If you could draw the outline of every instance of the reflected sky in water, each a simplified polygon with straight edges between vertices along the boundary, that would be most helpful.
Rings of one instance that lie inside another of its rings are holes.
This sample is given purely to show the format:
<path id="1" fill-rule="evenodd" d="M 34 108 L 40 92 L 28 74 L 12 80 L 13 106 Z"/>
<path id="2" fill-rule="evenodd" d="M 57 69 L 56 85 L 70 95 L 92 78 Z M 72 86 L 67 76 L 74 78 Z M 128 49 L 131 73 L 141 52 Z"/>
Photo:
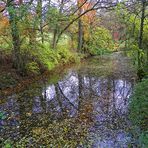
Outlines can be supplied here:
<path id="1" fill-rule="evenodd" d="M 67 70 L 67 74 L 60 80 L 54 84 L 51 84 L 46 81 L 42 82 L 37 82 L 37 84 L 33 84 L 30 86 L 23 92 L 8 97 L 5 103 L 0 104 L 0 114 L 1 112 L 0 126 L 1 138 L 6 139 L 11 138 L 9 139 L 17 140 L 26 135 L 30 135 L 31 132 L 34 127 L 43 126 L 43 127 L 51 123 L 55 120 L 59 120 L 71 118 L 77 118 L 81 121 L 85 120 L 84 122 L 92 123 L 88 131 L 89 131 L 86 137 L 89 146 L 90 145 L 94 148 L 127 148 L 131 141 L 130 135 L 127 130 L 130 125 L 130 123 L 127 119 L 129 98 L 132 92 L 133 87 L 134 83 L 134 76 L 132 72 L 129 72 L 128 65 L 120 65 L 119 59 L 115 60 L 111 59 L 106 61 L 104 66 L 99 67 L 99 63 L 95 64 L 90 60 L 90 62 L 82 64 L 79 68 L 72 68 Z M 119 72 L 117 71 L 116 67 L 120 68 Z M 112 67 L 110 67 L 110 63 L 113 63 Z M 93 64 L 92 70 L 91 68 L 91 64 Z M 105 73 L 100 73 L 105 70 Z"/>

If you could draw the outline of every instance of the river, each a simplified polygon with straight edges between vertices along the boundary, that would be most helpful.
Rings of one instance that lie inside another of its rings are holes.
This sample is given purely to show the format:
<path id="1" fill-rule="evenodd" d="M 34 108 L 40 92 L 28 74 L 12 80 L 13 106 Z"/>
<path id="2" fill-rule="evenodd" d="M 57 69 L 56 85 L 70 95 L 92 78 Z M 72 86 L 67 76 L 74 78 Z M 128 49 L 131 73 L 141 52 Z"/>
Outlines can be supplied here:
<path id="1" fill-rule="evenodd" d="M 14 147 L 29 147 L 74 148 L 76 147 L 81 148 L 126 148 L 130 146 L 134 147 L 134 141 L 130 132 L 131 123 L 128 118 L 129 98 L 133 90 L 136 78 L 134 69 L 129 59 L 120 53 L 113 53 L 115 54 L 90 58 L 90 59 L 65 70 L 60 75 L 56 74 L 49 78 L 47 77 L 26 87 L 26 89 L 16 94 L 6 97 L 4 102 L 0 104 L 0 127 L 2 146 L 10 145 Z"/>

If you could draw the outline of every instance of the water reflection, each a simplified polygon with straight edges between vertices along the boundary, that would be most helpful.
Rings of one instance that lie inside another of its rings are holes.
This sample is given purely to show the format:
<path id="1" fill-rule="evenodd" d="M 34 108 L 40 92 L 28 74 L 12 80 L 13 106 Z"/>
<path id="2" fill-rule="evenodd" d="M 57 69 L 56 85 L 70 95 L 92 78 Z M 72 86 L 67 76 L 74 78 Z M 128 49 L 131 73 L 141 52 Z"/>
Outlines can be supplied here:
<path id="1" fill-rule="evenodd" d="M 93 123 L 89 129 L 89 133 L 86 138 L 89 144 L 90 141 L 92 147 L 108 148 L 123 147 L 127 147 L 130 142 L 130 138 L 129 134 L 126 129 L 130 126 L 126 117 L 128 110 L 128 99 L 132 92 L 133 85 L 134 83 L 131 78 L 124 77 L 124 75 L 120 76 L 113 72 L 112 72 L 105 76 L 99 76 L 91 74 L 87 70 L 82 72 L 78 70 L 70 70 L 66 76 L 61 80 L 55 84 L 49 84 L 44 82 L 40 82 L 40 85 L 36 84 L 29 86 L 24 92 L 10 97 L 7 102 L 0 105 L 1 116 L 0 125 L 1 136 L 4 140 L 9 138 L 15 140 L 17 140 L 27 135 L 32 136 L 32 129 L 35 127 L 43 127 L 51 123 L 55 120 L 60 120 L 68 118 L 76 118 L 82 122 L 88 123 L 91 122 Z"/>

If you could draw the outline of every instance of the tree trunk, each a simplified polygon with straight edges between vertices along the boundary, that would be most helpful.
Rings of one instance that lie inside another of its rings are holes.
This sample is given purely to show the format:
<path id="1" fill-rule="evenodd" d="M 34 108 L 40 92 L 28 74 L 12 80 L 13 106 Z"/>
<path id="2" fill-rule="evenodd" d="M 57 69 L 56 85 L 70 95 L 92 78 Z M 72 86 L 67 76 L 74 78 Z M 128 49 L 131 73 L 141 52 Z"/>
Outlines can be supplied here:
<path id="1" fill-rule="evenodd" d="M 142 49 L 143 33 L 144 24 L 145 14 L 146 1 L 144 0 L 142 2 L 142 11 L 141 22 L 139 34 L 139 44 L 138 42 L 139 49 Z M 142 57 L 140 55 L 140 51 L 138 51 L 138 68 L 140 69 L 142 65 L 141 66 L 142 62 Z"/>
<path id="2" fill-rule="evenodd" d="M 58 36 L 59 28 L 58 24 L 56 24 L 54 29 L 53 40 L 52 44 L 52 48 L 55 49 L 59 39 Z M 61 15 L 63 10 L 64 4 L 64 0 L 61 0 L 59 11 L 59 15 Z M 57 21 L 57 23 L 58 23 L 58 22 Z"/>
<path id="3" fill-rule="evenodd" d="M 15 9 L 16 9 L 13 2 L 10 0 L 8 1 L 9 7 L 9 11 L 8 9 L 9 17 L 9 21 L 11 29 L 11 33 L 13 45 L 13 64 L 14 68 L 15 68 L 19 71 L 17 72 L 22 72 L 23 70 L 23 62 L 21 57 L 20 48 L 20 41 L 19 32 L 17 24 L 17 13 Z"/>
<path id="4" fill-rule="evenodd" d="M 83 30 L 82 23 L 81 19 L 79 19 L 78 24 L 78 52 L 82 52 L 83 36 Z"/>
<path id="5" fill-rule="evenodd" d="M 78 20 L 78 45 L 77 49 L 78 47 L 78 52 L 80 52 L 81 54 L 82 50 L 83 38 L 83 30 L 82 21 L 80 17 Z M 78 11 L 79 14 L 77 15 L 81 15 L 82 13 L 82 8 L 79 8 L 79 13 Z M 81 5 L 78 1 L 78 7 Z"/>
<path id="6" fill-rule="evenodd" d="M 43 26 L 42 28 L 43 24 L 42 11 L 42 0 L 39 0 L 37 6 L 37 15 L 39 18 L 40 23 L 40 27 L 41 39 L 42 43 L 44 43 L 44 37 Z"/>
<path id="7" fill-rule="evenodd" d="M 44 33 L 42 25 L 42 22 L 40 25 L 41 38 L 42 43 L 44 43 Z"/>
<path id="8" fill-rule="evenodd" d="M 54 30 L 53 37 L 52 48 L 55 49 L 56 47 L 57 35 L 58 31 L 57 27 L 58 29 L 58 25 L 57 24 Z"/>

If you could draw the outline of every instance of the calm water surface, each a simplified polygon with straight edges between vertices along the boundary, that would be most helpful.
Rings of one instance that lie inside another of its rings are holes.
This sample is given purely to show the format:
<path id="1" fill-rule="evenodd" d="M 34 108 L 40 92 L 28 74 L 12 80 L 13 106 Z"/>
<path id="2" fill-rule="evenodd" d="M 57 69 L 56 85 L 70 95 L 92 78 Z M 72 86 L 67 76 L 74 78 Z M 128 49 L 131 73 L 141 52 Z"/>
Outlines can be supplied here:
<path id="1" fill-rule="evenodd" d="M 130 63 L 130 60 L 118 53 L 111 56 L 96 57 L 92 58 L 85 62 L 66 70 L 64 73 L 62 71 L 60 76 L 56 75 L 49 79 L 46 78 L 27 87 L 27 89 L 22 92 L 3 98 L 7 100 L 0 104 L 0 127 L 1 145 L 3 146 L 8 144 L 17 147 L 70 147 L 76 147 L 85 148 L 89 147 L 96 148 L 126 148 L 130 145 L 134 147 L 132 137 L 129 131 L 131 124 L 127 117 L 128 111 L 129 98 L 132 92 L 135 80 L 134 70 Z"/>

